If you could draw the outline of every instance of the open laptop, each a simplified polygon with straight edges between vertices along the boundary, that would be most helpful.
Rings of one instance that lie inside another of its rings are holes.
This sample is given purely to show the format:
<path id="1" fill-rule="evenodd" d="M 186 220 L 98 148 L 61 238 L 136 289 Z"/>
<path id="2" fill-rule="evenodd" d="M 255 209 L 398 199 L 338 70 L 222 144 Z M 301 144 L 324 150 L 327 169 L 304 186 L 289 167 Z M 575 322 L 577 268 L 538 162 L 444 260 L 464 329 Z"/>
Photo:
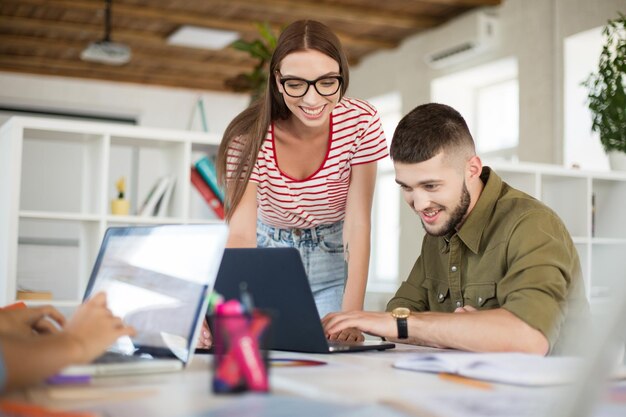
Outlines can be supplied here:
<path id="1" fill-rule="evenodd" d="M 299 252 L 294 248 L 255 248 L 251 249 L 226 249 L 224 254 L 215 285 L 215 291 L 227 299 L 240 298 L 240 283 L 245 282 L 248 290 L 253 298 L 255 307 L 269 311 L 272 316 L 272 326 L 268 349 L 313 353 L 326 353 L 389 349 L 396 346 L 392 343 L 377 341 L 351 342 L 330 341 L 326 339 L 321 322 Z"/>
<path id="2" fill-rule="evenodd" d="M 206 311 L 206 297 L 213 287 L 227 239 L 228 229 L 224 223 L 196 225 L 169 225 L 118 227 L 109 228 L 105 234 L 83 300 L 100 291 L 106 292 L 108 304 L 114 315 L 121 317 L 125 323 L 135 327 L 137 334 L 133 337 L 122 337 L 103 355 L 90 364 L 64 368 L 61 375 L 118 375 L 172 371 L 179 370 L 191 361 Z"/>

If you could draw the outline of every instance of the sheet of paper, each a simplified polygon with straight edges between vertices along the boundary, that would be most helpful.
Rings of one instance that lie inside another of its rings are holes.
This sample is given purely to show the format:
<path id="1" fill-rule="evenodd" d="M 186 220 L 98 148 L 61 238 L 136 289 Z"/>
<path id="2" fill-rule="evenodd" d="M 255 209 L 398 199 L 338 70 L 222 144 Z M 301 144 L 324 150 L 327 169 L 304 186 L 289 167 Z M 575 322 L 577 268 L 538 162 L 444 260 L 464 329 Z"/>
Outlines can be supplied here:
<path id="1" fill-rule="evenodd" d="M 252 394 L 240 398 L 224 406 L 193 416 L 197 417 L 230 417 L 234 416 L 241 417 L 321 417 L 410 417 L 410 415 L 383 405 L 371 404 L 356 404 L 317 400 L 277 395 L 256 395 Z"/>

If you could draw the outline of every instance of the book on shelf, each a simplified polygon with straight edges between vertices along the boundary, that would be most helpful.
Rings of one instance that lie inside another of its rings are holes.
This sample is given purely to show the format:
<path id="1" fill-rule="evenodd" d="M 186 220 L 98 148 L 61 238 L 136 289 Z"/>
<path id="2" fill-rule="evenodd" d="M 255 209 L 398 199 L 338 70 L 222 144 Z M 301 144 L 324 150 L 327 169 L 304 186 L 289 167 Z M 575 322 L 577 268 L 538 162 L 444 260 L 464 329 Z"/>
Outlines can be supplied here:
<path id="1" fill-rule="evenodd" d="M 393 366 L 397 368 L 415 371 L 453 374 L 469 378 L 522 386 L 534 386 L 555 385 L 573 383 L 579 374 L 582 365 L 581 358 L 562 356 L 545 357 L 537 355 L 518 353 L 470 353 L 442 352 L 436 353 L 412 355 L 406 358 L 396 361 Z"/>
<path id="2" fill-rule="evenodd" d="M 201 175 L 198 171 L 196 167 L 192 166 L 191 169 L 191 182 L 202 197 L 207 203 L 212 210 L 220 220 L 225 218 L 224 208 L 222 201 L 218 198 L 212 189 L 204 180 Z"/>
<path id="3" fill-rule="evenodd" d="M 214 164 L 207 156 L 203 156 L 194 164 L 197 170 L 204 180 L 209 186 L 222 203 L 224 202 L 224 195 L 221 189 L 218 184 L 216 169 Z"/>
<path id="4" fill-rule="evenodd" d="M 143 217 L 155 215 L 158 203 L 163 197 L 168 187 L 168 185 L 171 180 L 170 176 L 163 176 L 156 181 L 151 189 L 148 194 L 146 198 L 138 211 L 138 215 Z"/>
<path id="5" fill-rule="evenodd" d="M 52 300 L 52 292 L 48 291 L 39 290 L 23 289 L 18 289 L 16 293 L 16 300 Z"/>
<path id="6" fill-rule="evenodd" d="M 168 215 L 170 203 L 175 186 L 176 185 L 176 181 L 174 177 L 170 177 L 168 183 L 167 187 L 164 192 L 155 209 L 155 215 L 159 217 L 165 217 Z"/>

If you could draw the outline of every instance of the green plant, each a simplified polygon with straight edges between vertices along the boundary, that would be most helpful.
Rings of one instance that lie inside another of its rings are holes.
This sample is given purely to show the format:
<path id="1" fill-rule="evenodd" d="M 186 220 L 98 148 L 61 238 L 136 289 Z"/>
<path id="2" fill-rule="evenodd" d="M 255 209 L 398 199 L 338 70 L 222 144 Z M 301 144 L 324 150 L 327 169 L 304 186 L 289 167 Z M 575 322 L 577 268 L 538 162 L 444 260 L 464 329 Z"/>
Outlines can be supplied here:
<path id="1" fill-rule="evenodd" d="M 602 145 L 607 152 L 613 150 L 626 152 L 626 94 L 625 90 L 626 64 L 626 15 L 619 13 L 619 17 L 608 22 L 602 31 L 605 41 L 599 59 L 597 72 L 591 73 L 583 84 L 588 90 L 588 107 L 592 114 L 592 130 L 599 134 Z"/>
<path id="2" fill-rule="evenodd" d="M 239 39 L 231 44 L 232 48 L 248 53 L 254 59 L 258 61 L 254 68 L 251 72 L 239 74 L 232 78 L 226 80 L 226 86 L 237 92 L 251 92 L 251 102 L 258 98 L 265 90 L 268 77 L 268 71 L 269 63 L 277 42 L 277 37 L 268 23 L 258 23 L 256 26 L 261 38 L 250 41 Z"/>

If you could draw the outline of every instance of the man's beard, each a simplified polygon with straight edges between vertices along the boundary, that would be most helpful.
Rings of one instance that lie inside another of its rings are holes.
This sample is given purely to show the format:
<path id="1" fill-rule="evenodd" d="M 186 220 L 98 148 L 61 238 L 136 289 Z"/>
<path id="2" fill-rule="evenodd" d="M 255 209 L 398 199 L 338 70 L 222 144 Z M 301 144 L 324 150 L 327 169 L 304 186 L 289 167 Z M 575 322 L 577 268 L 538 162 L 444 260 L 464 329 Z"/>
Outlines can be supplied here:
<path id="1" fill-rule="evenodd" d="M 422 225 L 427 234 L 433 236 L 442 236 L 451 235 L 462 222 L 468 210 L 470 203 L 470 195 L 465 183 L 464 181 L 461 196 L 458 204 L 453 210 L 447 223 L 438 231 L 433 231 L 428 229 L 422 219 Z"/>

